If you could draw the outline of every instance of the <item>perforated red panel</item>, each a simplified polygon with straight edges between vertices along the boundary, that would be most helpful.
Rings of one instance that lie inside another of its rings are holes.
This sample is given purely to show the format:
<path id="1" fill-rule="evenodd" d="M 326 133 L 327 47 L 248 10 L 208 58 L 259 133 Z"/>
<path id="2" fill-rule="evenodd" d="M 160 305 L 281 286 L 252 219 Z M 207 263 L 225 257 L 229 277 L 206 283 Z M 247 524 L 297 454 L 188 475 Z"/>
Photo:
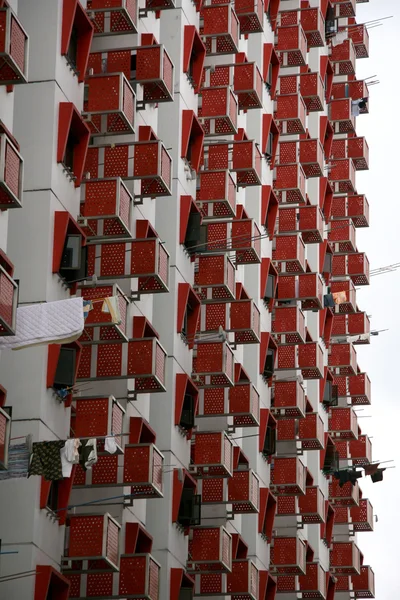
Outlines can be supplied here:
<path id="1" fill-rule="evenodd" d="M 102 573 L 90 574 L 90 572 L 87 576 L 86 594 L 88 598 L 93 597 L 103 596 L 107 596 L 112 594 L 113 586 L 113 573 Z M 70 598 L 74 598 L 75 596 L 71 594 L 70 590 Z M 77 593 L 77 597 L 81 595 L 80 593 Z"/>
<path id="2" fill-rule="evenodd" d="M 123 595 L 141 595 L 146 596 L 148 589 L 146 584 L 148 565 L 148 555 L 140 555 L 136 556 L 121 556 L 120 563 L 119 594 Z M 157 600 L 157 596 L 155 596 L 153 600 Z"/>
<path id="3" fill-rule="evenodd" d="M 150 461 L 152 445 L 125 445 L 124 456 L 123 481 L 128 485 L 132 483 L 146 483 L 151 481 L 151 466 Z"/>
<path id="4" fill-rule="evenodd" d="M 203 414 L 208 415 L 220 415 L 225 414 L 225 388 L 205 388 L 203 392 L 203 403 L 204 409 Z"/>
<path id="5" fill-rule="evenodd" d="M 360 573 L 360 552 L 353 542 L 333 542 L 330 554 L 330 563 L 332 568 L 333 566 L 338 573 L 347 574 Z"/>
<path id="6" fill-rule="evenodd" d="M 222 454 L 223 434 L 219 432 L 214 433 L 197 433 L 195 438 L 194 459 L 194 464 L 204 466 L 222 464 L 223 459 Z"/>
<path id="7" fill-rule="evenodd" d="M 219 503 L 225 501 L 224 494 L 224 481 L 220 478 L 211 478 L 209 479 L 204 479 L 202 483 L 202 503 Z"/>
<path id="8" fill-rule="evenodd" d="M 97 398 L 95 399 L 87 399 L 81 400 L 79 399 L 76 401 L 74 434 L 76 438 L 85 437 L 92 437 L 105 436 L 109 434 L 108 428 L 109 408 L 110 404 L 108 398 Z"/>
<path id="9" fill-rule="evenodd" d="M 70 534 L 69 541 L 68 556 L 75 557 L 103 557 L 103 543 L 104 515 L 95 516 L 90 514 L 89 516 L 70 516 Z"/>
<path id="10" fill-rule="evenodd" d="M 111 456 L 107 455 L 100 455 L 97 462 L 92 469 L 92 485 L 103 485 L 116 484 L 118 480 L 118 456 L 116 455 Z M 79 482 L 82 484 L 86 481 L 83 474 L 83 479 Z M 78 484 L 77 478 L 75 475 L 74 484 Z"/>
<path id="11" fill-rule="evenodd" d="M 107 558 L 115 565 L 119 564 L 118 563 L 119 537 L 119 532 L 120 528 L 110 519 L 108 519 L 107 524 L 107 530 L 106 553 Z"/>

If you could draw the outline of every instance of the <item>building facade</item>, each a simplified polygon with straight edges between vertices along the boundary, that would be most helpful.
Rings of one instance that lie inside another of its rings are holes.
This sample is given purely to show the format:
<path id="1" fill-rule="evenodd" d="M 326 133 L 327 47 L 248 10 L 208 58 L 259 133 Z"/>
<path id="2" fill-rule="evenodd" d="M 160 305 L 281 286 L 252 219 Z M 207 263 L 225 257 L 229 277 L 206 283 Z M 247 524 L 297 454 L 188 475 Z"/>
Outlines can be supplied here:
<path id="1" fill-rule="evenodd" d="M 357 422 L 357 406 L 370 404 L 370 380 L 357 361 L 357 345 L 369 343 L 370 321 L 356 301 L 356 287 L 369 284 L 369 260 L 356 243 L 356 228 L 369 226 L 368 201 L 356 184 L 356 171 L 368 169 L 368 144 L 356 131 L 357 119 L 368 118 L 368 85 L 356 77 L 356 61 L 368 57 L 368 31 L 356 18 L 357 0 L 195 0 L 0 0 L 0 326 L 4 341 L 19 331 L 19 308 L 82 297 L 89 308 L 80 337 L 49 345 L 36 338 L 34 346 L 13 351 L 0 345 L 0 499 L 0 597 L 9 600 L 125 599 L 186 600 L 197 597 L 261 600 L 312 598 L 326 600 L 374 597 L 374 572 L 363 560 L 361 532 L 373 531 L 373 511 L 356 480 L 345 479 L 372 462 L 371 442 Z M 70 439 L 95 440 L 98 461 L 88 470 L 74 463 L 69 477 L 27 476 L 31 452 Z"/>

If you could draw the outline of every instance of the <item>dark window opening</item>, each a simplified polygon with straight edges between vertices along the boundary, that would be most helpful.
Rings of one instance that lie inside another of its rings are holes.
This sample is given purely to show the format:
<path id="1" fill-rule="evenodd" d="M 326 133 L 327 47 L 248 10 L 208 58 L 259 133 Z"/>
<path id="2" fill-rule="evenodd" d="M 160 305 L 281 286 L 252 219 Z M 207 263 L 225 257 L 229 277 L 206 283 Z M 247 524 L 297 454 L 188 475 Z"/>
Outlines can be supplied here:
<path id="1" fill-rule="evenodd" d="M 334 446 L 327 444 L 324 463 L 322 471 L 327 474 L 335 471 L 339 470 L 339 455 Z"/>
<path id="2" fill-rule="evenodd" d="M 75 379 L 76 355 L 76 349 L 74 348 L 61 347 L 53 384 L 54 389 L 62 389 L 74 387 Z"/>
<path id="3" fill-rule="evenodd" d="M 201 223 L 202 217 L 200 213 L 196 211 L 189 214 L 188 225 L 186 231 L 185 241 L 184 244 L 187 249 L 197 246 L 199 244 L 201 237 Z"/>
<path id="4" fill-rule="evenodd" d="M 67 58 L 69 63 L 73 66 L 76 71 L 77 67 L 78 47 L 79 35 L 78 31 L 75 26 L 73 26 L 71 34 L 68 48 L 67 53 Z"/>
<path id="5" fill-rule="evenodd" d="M 273 456 L 276 452 L 276 428 L 271 427 L 267 426 L 266 432 L 262 454 L 266 457 Z"/>
<path id="6" fill-rule="evenodd" d="M 323 273 L 332 273 L 332 267 L 333 255 L 330 253 L 326 252 L 324 259 L 323 269 Z"/>
<path id="7" fill-rule="evenodd" d="M 200 525 L 201 519 L 201 496 L 196 494 L 194 488 L 183 488 L 181 498 L 178 517 L 178 521 L 183 527 L 187 527 Z"/>
<path id="8" fill-rule="evenodd" d="M 185 394 L 182 409 L 180 422 L 179 424 L 181 428 L 186 430 L 190 430 L 194 427 L 195 421 L 195 401 L 194 397 L 190 394 Z"/>
<path id="9" fill-rule="evenodd" d="M 193 88 L 197 87 L 196 86 L 196 82 L 194 78 L 194 74 L 195 64 L 198 57 L 196 53 L 193 50 L 192 53 L 190 57 L 189 66 L 187 73 L 187 76 L 190 83 Z"/>
<path id="10" fill-rule="evenodd" d="M 338 31 L 338 24 L 336 19 L 335 18 L 335 9 L 333 6 L 329 5 L 327 11 L 325 22 L 325 32 L 326 36 L 329 36 L 337 33 Z"/>
<path id="11" fill-rule="evenodd" d="M 59 481 L 52 481 L 50 487 L 47 503 L 47 508 L 54 512 L 56 512 L 58 508 L 58 495 L 59 489 L 58 487 Z"/>
<path id="12" fill-rule="evenodd" d="M 79 142 L 70 131 L 67 142 L 64 156 L 62 161 L 65 167 L 73 173 L 74 171 L 74 158 L 75 148 Z"/>
<path id="13" fill-rule="evenodd" d="M 271 131 L 268 136 L 267 142 L 264 154 L 268 162 L 272 161 L 273 155 L 274 139 L 274 135 Z"/>
<path id="14" fill-rule="evenodd" d="M 338 404 L 338 387 L 337 385 L 333 385 L 331 381 L 330 380 L 326 380 L 324 391 L 323 402 L 325 405 L 332 406 L 337 406 Z"/>
<path id="15" fill-rule="evenodd" d="M 271 90 L 273 81 L 273 66 L 271 61 L 268 68 L 268 70 L 267 77 L 265 82 L 266 88 L 267 86 L 268 91 Z"/>
<path id="16" fill-rule="evenodd" d="M 131 76 L 131 80 L 135 80 L 136 79 L 137 59 L 137 58 L 136 54 L 132 54 L 131 57 L 130 66 Z"/>
<path id="17" fill-rule="evenodd" d="M 76 235 L 68 235 L 66 241 L 64 248 L 59 272 L 63 279 L 69 284 L 82 281 L 87 277 L 88 267 L 88 250 L 87 246 L 82 246 L 82 236 L 78 234 Z"/>
<path id="18" fill-rule="evenodd" d="M 178 600 L 192 600 L 193 598 L 193 592 L 192 588 L 180 588 L 179 596 Z"/>
<path id="19" fill-rule="evenodd" d="M 275 276 L 270 274 L 269 274 L 267 278 L 265 290 L 264 295 L 264 300 L 267 301 L 274 299 L 275 295 Z"/>
<path id="20" fill-rule="evenodd" d="M 275 355 L 275 350 L 271 348 L 269 348 L 267 352 L 267 354 L 264 367 L 263 376 L 266 380 L 272 377 L 274 373 Z"/>

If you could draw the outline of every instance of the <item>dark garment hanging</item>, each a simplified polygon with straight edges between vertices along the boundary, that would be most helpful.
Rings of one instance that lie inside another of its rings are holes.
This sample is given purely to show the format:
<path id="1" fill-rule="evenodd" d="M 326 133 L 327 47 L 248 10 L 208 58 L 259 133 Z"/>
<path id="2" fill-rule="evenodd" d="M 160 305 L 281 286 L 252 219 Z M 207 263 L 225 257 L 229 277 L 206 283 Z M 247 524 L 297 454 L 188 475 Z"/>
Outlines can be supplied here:
<path id="1" fill-rule="evenodd" d="M 79 463 L 83 469 L 85 471 L 97 462 L 97 454 L 96 441 L 94 438 L 87 440 L 81 440 L 81 445 L 78 450 L 79 454 Z M 93 439 L 95 443 L 93 444 Z"/>
<path id="2" fill-rule="evenodd" d="M 324 308 L 331 307 L 329 308 L 334 308 L 335 306 L 335 304 L 334 299 L 332 294 L 328 294 L 324 295 Z"/>
<path id="3" fill-rule="evenodd" d="M 54 441 L 34 442 L 32 446 L 32 455 L 28 473 L 28 477 L 32 475 L 43 475 L 47 481 L 55 481 L 63 479 L 60 450 L 65 444 L 65 440 Z"/>
<path id="4" fill-rule="evenodd" d="M 383 480 L 383 472 L 387 469 L 383 468 L 378 468 L 380 469 L 377 469 L 376 473 L 375 473 L 371 475 L 371 479 L 373 483 L 379 482 Z"/>
<path id="5" fill-rule="evenodd" d="M 345 469 L 333 472 L 334 477 L 339 480 L 339 486 L 342 488 L 346 483 L 351 482 L 354 487 L 357 480 L 363 476 L 362 471 L 357 471 L 353 469 Z"/>

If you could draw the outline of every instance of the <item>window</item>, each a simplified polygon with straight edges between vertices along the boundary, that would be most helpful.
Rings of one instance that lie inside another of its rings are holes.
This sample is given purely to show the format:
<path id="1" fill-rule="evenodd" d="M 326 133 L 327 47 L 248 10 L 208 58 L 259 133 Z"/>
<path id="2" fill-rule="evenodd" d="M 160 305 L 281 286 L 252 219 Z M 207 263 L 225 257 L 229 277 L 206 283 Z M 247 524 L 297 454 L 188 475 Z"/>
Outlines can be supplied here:
<path id="1" fill-rule="evenodd" d="M 265 379 L 269 379 L 273 376 L 274 372 L 275 358 L 275 350 L 271 348 L 268 348 L 265 363 L 263 372 L 263 376 Z"/>
<path id="2" fill-rule="evenodd" d="M 184 51 L 183 72 L 187 74 L 188 79 L 194 90 L 197 94 L 200 87 L 202 79 L 204 62 L 206 54 L 206 49 L 202 41 L 196 28 L 190 25 L 186 25 L 184 29 Z"/>
<path id="3" fill-rule="evenodd" d="M 186 393 L 184 397 L 183 405 L 181 415 L 181 417 L 179 425 L 182 429 L 186 430 L 190 430 L 194 427 L 195 421 L 195 414 L 196 404 L 194 396 L 190 394 Z"/>
<path id="4" fill-rule="evenodd" d="M 69 176 L 74 180 L 75 187 L 79 187 L 81 183 L 83 172 L 90 136 L 90 130 L 83 120 L 81 115 L 72 103 L 66 102 L 61 102 L 59 106 L 58 140 L 57 157 L 57 162 L 62 163 L 68 172 Z"/>
<path id="5" fill-rule="evenodd" d="M 332 273 L 332 266 L 333 256 L 330 252 L 326 252 L 324 259 L 324 262 L 322 272 L 325 273 Z"/>
<path id="6" fill-rule="evenodd" d="M 201 230 L 202 216 L 200 212 L 190 212 L 189 216 L 184 245 L 187 248 L 195 247 L 199 244 L 201 237 Z"/>
<path id="7" fill-rule="evenodd" d="M 203 149 L 203 145 L 205 133 L 195 114 L 192 110 L 184 110 L 182 113 L 182 138 L 181 157 L 187 161 L 192 169 L 197 173 L 200 167 L 201 160 Z"/>
<path id="8" fill-rule="evenodd" d="M 275 298 L 275 285 L 276 279 L 274 275 L 268 274 L 267 279 L 264 295 L 264 300 L 267 302 Z"/>
<path id="9" fill-rule="evenodd" d="M 57 481 L 52 481 L 51 483 L 49 492 L 47 500 L 47 508 L 53 512 L 56 513 L 58 508 L 59 490 L 59 482 Z"/>
<path id="10" fill-rule="evenodd" d="M 266 457 L 273 456 L 276 452 L 276 428 L 267 425 L 265 437 L 264 444 L 262 451 L 262 454 Z"/>
<path id="11" fill-rule="evenodd" d="M 66 59 L 68 63 L 78 77 L 78 82 L 83 82 L 85 78 L 89 58 L 89 54 L 94 32 L 94 27 L 91 21 L 86 14 L 86 12 L 78 0 L 63 0 L 62 34 L 61 41 L 61 53 Z"/>
<path id="12" fill-rule="evenodd" d="M 178 600 L 192 600 L 193 598 L 193 589 L 191 588 L 180 588 Z"/>
<path id="13" fill-rule="evenodd" d="M 75 383 L 76 359 L 77 352 L 75 348 L 70 348 L 61 346 L 60 352 L 55 375 L 53 385 L 54 389 L 61 389 L 73 387 Z"/>
<path id="14" fill-rule="evenodd" d="M 186 488 L 184 487 L 182 491 L 177 522 L 184 527 L 188 527 L 200 525 L 201 519 L 201 495 L 196 495 L 194 488 Z"/>

